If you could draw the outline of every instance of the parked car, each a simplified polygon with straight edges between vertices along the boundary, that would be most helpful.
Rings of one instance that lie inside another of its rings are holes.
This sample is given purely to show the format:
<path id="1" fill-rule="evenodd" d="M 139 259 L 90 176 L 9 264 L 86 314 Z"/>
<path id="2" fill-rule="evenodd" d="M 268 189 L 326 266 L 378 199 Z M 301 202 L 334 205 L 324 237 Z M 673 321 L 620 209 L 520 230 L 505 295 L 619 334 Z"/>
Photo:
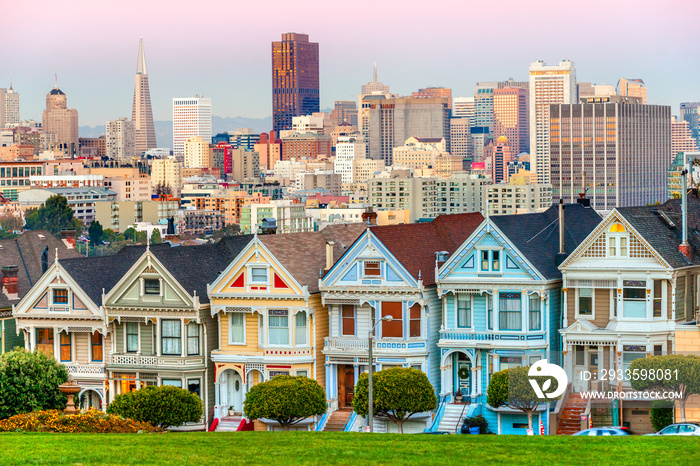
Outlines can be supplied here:
<path id="1" fill-rule="evenodd" d="M 575 436 L 623 436 L 632 434 L 628 428 L 616 426 L 611 427 L 598 427 L 582 430 L 571 435 Z"/>
<path id="2" fill-rule="evenodd" d="M 700 436 L 700 425 L 693 423 L 679 423 L 677 424 L 672 424 L 655 433 L 646 435 L 687 435 Z"/>

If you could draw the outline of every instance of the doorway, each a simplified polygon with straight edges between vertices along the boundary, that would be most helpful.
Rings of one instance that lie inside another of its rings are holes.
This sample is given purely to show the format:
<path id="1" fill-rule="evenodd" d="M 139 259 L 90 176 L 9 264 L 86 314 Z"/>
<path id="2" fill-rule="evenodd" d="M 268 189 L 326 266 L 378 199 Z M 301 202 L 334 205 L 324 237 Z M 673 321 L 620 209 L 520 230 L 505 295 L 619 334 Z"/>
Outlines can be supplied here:
<path id="1" fill-rule="evenodd" d="M 355 377 L 354 366 L 350 365 L 338 365 L 338 404 L 339 408 L 347 407 L 351 406 L 352 401 L 354 397 Z"/>
<path id="2" fill-rule="evenodd" d="M 471 393 L 471 382 L 470 378 L 471 374 L 471 361 L 465 353 L 457 352 L 453 354 L 454 362 L 453 360 L 454 374 L 454 390 L 455 394 L 459 391 L 462 396 L 469 397 Z"/>

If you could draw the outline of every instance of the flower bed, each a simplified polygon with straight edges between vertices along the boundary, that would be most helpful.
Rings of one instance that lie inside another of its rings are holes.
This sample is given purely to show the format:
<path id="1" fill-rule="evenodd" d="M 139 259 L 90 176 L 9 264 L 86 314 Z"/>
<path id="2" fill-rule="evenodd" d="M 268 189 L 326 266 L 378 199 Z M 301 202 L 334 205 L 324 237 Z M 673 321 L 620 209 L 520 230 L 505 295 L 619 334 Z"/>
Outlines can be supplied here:
<path id="1" fill-rule="evenodd" d="M 69 415 L 57 410 L 39 411 L 16 415 L 4 420 L 0 420 L 0 432 L 45 432 L 68 433 L 82 432 L 99 433 L 125 433 L 154 432 L 163 430 L 146 423 L 138 422 L 115 415 L 108 414 L 98 410 L 92 409 L 73 415 Z"/>

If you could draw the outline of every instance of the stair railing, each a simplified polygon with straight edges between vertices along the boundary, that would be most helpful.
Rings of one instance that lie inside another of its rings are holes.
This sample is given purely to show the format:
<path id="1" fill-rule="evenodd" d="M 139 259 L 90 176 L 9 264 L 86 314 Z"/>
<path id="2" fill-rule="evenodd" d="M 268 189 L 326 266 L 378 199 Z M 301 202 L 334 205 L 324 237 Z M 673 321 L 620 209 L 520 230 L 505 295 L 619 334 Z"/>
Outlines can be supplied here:
<path id="1" fill-rule="evenodd" d="M 471 403 L 467 404 L 468 403 L 465 403 L 462 410 L 459 418 L 457 422 L 457 424 L 455 428 L 455 433 L 458 433 L 460 428 L 460 424 L 463 422 L 464 416 L 464 412 L 467 407 L 470 406 Z"/>
<path id="2" fill-rule="evenodd" d="M 437 409 L 436 414 L 433 419 L 431 426 L 424 431 L 426 432 L 436 432 L 438 428 L 446 407 L 448 395 L 440 395 Z"/>

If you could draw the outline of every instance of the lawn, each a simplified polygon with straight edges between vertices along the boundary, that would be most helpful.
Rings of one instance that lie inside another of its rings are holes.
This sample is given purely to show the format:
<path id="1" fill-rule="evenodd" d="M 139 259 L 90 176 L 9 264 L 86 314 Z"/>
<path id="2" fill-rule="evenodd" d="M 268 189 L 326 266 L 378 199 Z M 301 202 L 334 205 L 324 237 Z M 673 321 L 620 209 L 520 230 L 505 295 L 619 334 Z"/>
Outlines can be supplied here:
<path id="1" fill-rule="evenodd" d="M 175 464 L 182 465 L 247 464 L 461 464 L 488 464 L 495 463 L 518 464 L 633 464 L 637 466 L 652 464 L 696 464 L 700 455 L 700 437 L 629 437 L 625 438 L 549 437 L 442 435 L 413 435 L 349 433 L 243 432 L 237 433 L 98 434 L 50 434 L 20 433 L 0 434 L 0 464 Z"/>

